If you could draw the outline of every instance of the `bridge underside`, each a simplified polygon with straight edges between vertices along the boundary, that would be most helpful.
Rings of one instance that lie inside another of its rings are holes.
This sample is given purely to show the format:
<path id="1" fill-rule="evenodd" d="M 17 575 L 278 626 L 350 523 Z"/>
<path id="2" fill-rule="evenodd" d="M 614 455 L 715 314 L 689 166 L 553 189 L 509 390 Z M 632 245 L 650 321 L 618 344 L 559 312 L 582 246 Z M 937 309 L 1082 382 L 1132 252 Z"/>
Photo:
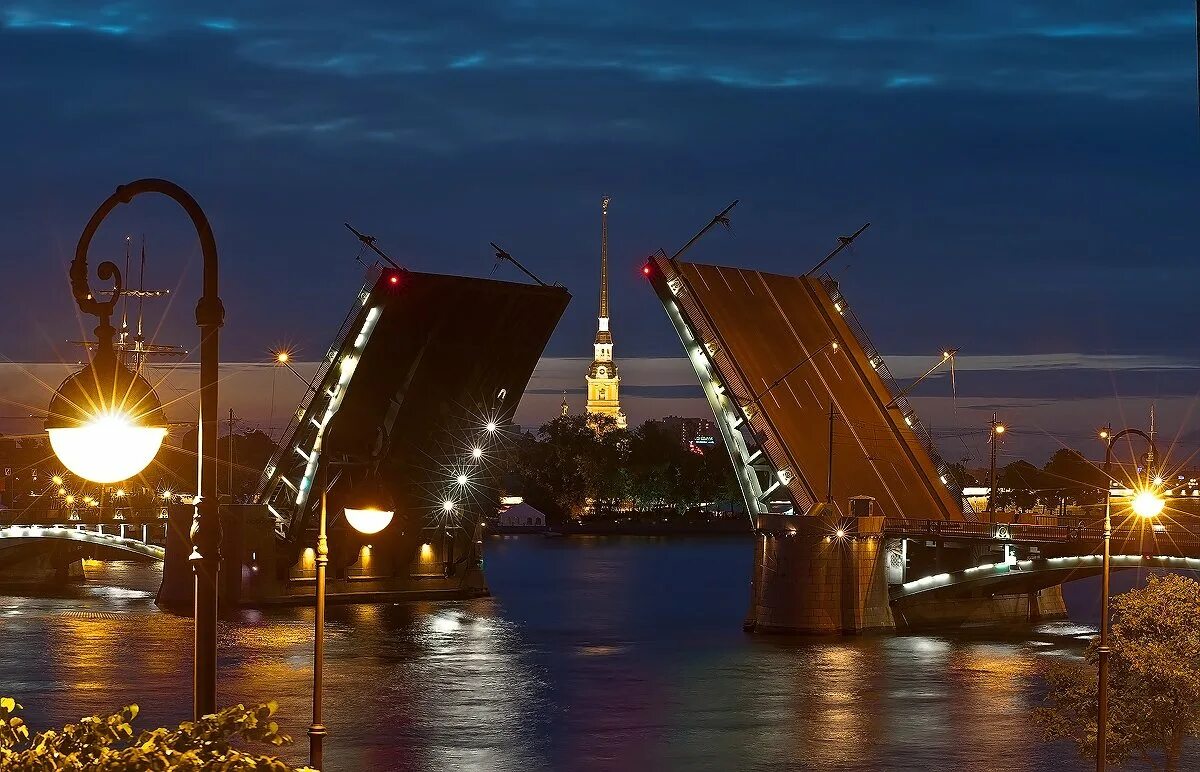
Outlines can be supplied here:
<path id="1" fill-rule="evenodd" d="M 164 547 L 132 538 L 66 527 L 45 527 L 34 526 L 0 528 L 0 584 L 54 584 L 83 578 L 83 562 L 89 560 L 133 560 L 149 562 L 162 562 L 165 555 Z"/>

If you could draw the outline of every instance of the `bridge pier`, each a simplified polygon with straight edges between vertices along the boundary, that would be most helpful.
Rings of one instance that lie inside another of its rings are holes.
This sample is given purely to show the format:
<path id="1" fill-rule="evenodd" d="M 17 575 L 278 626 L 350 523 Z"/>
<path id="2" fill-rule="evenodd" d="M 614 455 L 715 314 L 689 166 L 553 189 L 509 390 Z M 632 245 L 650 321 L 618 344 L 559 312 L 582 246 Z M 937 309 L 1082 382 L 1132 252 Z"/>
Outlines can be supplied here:
<path id="1" fill-rule="evenodd" d="M 849 634 L 895 629 L 888 596 L 886 548 L 882 535 L 883 517 L 841 518 L 834 516 L 808 516 L 760 515 L 757 520 L 755 563 L 750 612 L 745 625 L 748 630 L 770 633 Z"/>
<path id="2" fill-rule="evenodd" d="M 1017 625 L 1032 624 L 1068 618 L 1060 584 L 1036 590 L 999 594 L 982 593 L 966 597 L 940 597 L 935 594 L 898 602 L 893 607 L 898 627 L 910 629 L 944 628 L 985 625 Z"/>

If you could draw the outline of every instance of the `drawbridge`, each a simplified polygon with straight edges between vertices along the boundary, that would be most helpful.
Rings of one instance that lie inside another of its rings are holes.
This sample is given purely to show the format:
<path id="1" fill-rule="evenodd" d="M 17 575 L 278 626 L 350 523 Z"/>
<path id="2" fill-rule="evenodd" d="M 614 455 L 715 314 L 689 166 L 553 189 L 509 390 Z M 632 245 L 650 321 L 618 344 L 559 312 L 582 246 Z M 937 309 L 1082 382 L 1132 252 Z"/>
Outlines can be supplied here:
<path id="1" fill-rule="evenodd" d="M 263 473 L 252 505 L 222 504 L 221 592 L 224 603 L 308 602 L 313 594 L 315 528 L 322 491 L 327 492 L 330 521 L 329 591 L 332 598 L 466 597 L 487 593 L 481 570 L 480 531 L 483 517 L 495 512 L 503 453 L 512 431 L 513 417 L 534 368 L 571 295 L 560 287 L 426 273 L 378 264 L 370 268 Z M 47 560 L 73 560 L 93 554 L 125 553 L 164 563 L 159 603 L 186 609 L 191 596 L 190 541 L 191 507 L 172 507 L 143 513 L 105 507 L 87 511 L 86 523 L 69 509 L 27 510 L 0 524 L 0 583 L 5 571 L 53 575 Z M 385 529 L 368 537 L 356 532 L 339 515 L 345 495 L 368 476 L 375 477 L 395 502 L 396 516 Z"/>
<path id="2" fill-rule="evenodd" d="M 856 632 L 871 629 L 1045 620 L 1065 616 L 1060 583 L 1096 574 L 1103 535 L 1095 513 L 1090 518 L 1034 517 L 1005 512 L 964 514 L 961 497 L 930 436 L 863 329 L 836 281 L 830 276 L 789 276 L 733 267 L 689 263 L 656 255 L 643 268 L 676 331 L 723 435 L 755 533 L 755 561 L 747 629 L 801 632 Z M 1152 524 L 1129 517 L 1129 501 L 1113 499 L 1118 515 L 1112 538 L 1116 568 L 1194 569 L 1200 565 L 1200 523 L 1180 513 Z"/>
<path id="3" fill-rule="evenodd" d="M 726 442 L 751 519 L 761 514 L 809 515 L 821 504 L 841 516 L 865 515 L 909 519 L 960 520 L 963 516 L 957 493 L 949 488 L 947 470 L 909 401 L 903 396 L 833 278 L 777 275 L 749 269 L 687 263 L 656 255 L 647 266 L 647 274 L 683 344 Z"/>

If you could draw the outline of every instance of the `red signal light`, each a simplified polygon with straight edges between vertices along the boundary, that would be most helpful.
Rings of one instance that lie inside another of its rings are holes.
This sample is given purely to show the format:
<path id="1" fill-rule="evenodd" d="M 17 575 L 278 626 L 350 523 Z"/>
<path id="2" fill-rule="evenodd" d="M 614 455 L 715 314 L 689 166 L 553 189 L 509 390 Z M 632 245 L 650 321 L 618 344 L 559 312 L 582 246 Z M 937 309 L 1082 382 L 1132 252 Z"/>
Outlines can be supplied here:
<path id="1" fill-rule="evenodd" d="M 392 285 L 395 285 L 399 283 L 399 279 L 398 275 L 394 275 L 390 276 L 389 281 Z"/>
<path id="2" fill-rule="evenodd" d="M 649 276 L 651 272 L 651 266 L 648 264 L 643 266 L 642 272 L 645 276 Z"/>

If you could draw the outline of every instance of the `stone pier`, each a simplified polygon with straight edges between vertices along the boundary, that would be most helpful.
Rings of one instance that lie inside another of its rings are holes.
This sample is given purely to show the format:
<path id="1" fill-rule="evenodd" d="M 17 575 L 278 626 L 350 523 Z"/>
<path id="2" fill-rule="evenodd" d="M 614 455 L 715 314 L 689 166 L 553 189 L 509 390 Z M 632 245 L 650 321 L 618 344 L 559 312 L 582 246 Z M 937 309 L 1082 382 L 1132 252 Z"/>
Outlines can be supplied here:
<path id="1" fill-rule="evenodd" d="M 896 629 L 889 603 L 882 534 L 883 517 L 839 518 L 835 516 L 803 516 L 761 515 L 757 520 L 755 557 L 751 607 L 745 628 L 759 632 L 780 632 L 826 634 L 853 634 Z"/>

